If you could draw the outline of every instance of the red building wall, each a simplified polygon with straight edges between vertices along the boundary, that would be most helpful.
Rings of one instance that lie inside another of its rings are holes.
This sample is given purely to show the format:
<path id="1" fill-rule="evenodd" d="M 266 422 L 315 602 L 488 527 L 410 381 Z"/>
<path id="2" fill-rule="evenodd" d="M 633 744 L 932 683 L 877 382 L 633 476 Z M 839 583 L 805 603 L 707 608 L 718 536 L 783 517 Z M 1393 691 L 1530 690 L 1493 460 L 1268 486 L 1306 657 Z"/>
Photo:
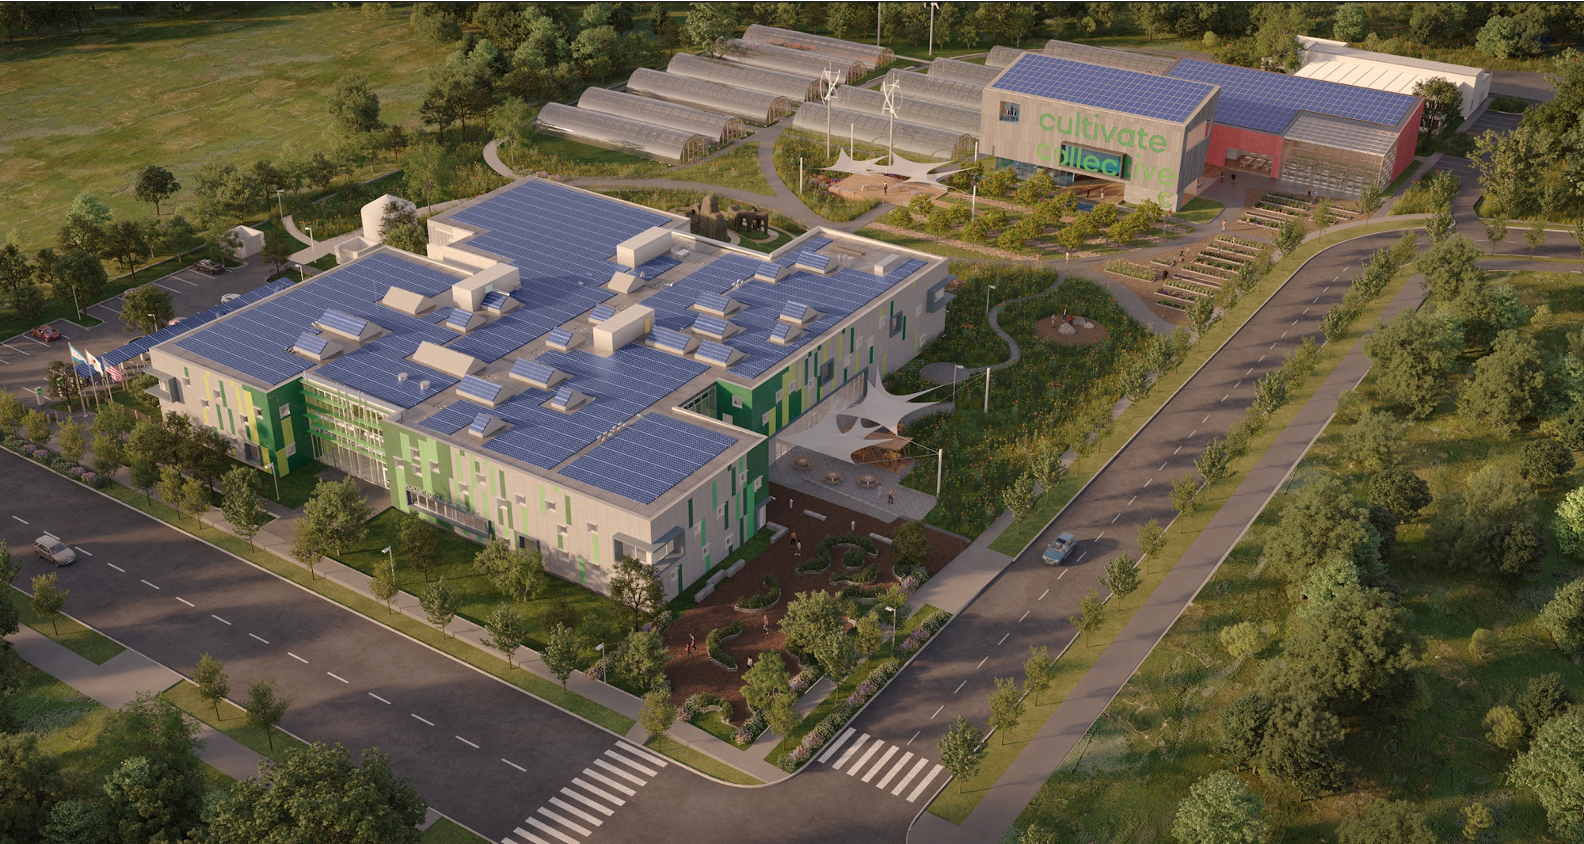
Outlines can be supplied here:
<path id="1" fill-rule="evenodd" d="M 1413 112 L 1405 123 L 1398 140 L 1396 159 L 1392 167 L 1391 175 L 1393 179 L 1402 172 L 1414 158 L 1416 145 L 1420 129 L 1424 106 L 1424 100 L 1419 98 Z"/>
<path id="2" fill-rule="evenodd" d="M 1212 128 L 1209 147 L 1206 157 L 1206 165 L 1223 166 L 1226 160 L 1226 150 L 1230 148 L 1268 155 L 1272 161 L 1272 177 L 1279 176 L 1283 140 L 1280 136 L 1216 123 Z"/>

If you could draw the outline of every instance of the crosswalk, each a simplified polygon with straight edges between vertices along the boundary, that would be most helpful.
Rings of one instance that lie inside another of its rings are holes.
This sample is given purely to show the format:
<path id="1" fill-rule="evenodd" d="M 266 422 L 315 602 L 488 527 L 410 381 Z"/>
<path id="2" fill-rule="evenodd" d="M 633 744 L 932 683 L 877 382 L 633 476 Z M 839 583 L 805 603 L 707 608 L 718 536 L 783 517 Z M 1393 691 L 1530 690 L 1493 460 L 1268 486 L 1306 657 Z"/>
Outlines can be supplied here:
<path id="1" fill-rule="evenodd" d="M 618 741 L 614 748 L 607 750 L 553 796 L 510 835 L 501 839 L 502 844 L 580 844 L 637 793 L 636 789 L 645 785 L 670 763 L 660 757 L 625 742 Z"/>
<path id="2" fill-rule="evenodd" d="M 900 746 L 877 740 L 872 741 L 868 733 L 860 734 L 854 741 L 855 729 L 849 727 L 816 758 L 818 762 L 858 779 L 894 796 L 901 796 L 907 791 L 906 800 L 911 803 L 916 801 L 944 769 L 941 764 L 933 764 L 927 757 L 910 752 Z"/>

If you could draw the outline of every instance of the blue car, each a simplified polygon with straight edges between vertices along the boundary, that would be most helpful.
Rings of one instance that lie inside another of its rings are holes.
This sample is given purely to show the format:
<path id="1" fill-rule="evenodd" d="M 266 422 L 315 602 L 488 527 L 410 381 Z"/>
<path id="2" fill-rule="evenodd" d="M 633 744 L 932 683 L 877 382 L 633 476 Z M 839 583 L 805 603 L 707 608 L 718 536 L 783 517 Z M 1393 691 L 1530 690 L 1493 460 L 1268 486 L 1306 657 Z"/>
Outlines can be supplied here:
<path id="1" fill-rule="evenodd" d="M 1048 565 L 1062 565 L 1077 541 L 1071 533 L 1063 532 L 1047 546 L 1042 555 L 1043 561 Z"/>

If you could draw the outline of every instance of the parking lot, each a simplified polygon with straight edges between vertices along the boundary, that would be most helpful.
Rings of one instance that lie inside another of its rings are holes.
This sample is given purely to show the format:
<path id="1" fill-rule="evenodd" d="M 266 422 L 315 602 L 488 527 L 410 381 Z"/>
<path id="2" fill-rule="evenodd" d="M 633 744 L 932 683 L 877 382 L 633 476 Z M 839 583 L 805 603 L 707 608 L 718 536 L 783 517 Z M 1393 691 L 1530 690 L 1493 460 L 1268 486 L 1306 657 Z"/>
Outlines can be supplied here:
<path id="1" fill-rule="evenodd" d="M 96 356 L 120 346 L 140 335 L 125 331 L 120 319 L 121 297 L 117 296 L 84 308 L 84 313 L 103 322 L 88 328 L 65 318 L 47 324 L 62 334 L 61 338 L 51 343 L 44 343 L 25 332 L 0 342 L 0 388 L 31 396 L 35 387 L 43 386 L 50 360 L 70 361 L 69 343 Z M 250 291 L 276 276 L 265 263 L 256 257 L 217 276 L 210 276 L 188 267 L 151 281 L 171 293 L 175 314 L 180 318 L 219 304 L 223 295 Z"/>
<path id="2" fill-rule="evenodd" d="M 1486 131 L 1493 131 L 1502 134 L 1513 131 L 1518 127 L 1521 117 L 1520 115 L 1487 110 L 1470 125 L 1468 130 L 1469 134 L 1477 135 L 1482 134 Z"/>

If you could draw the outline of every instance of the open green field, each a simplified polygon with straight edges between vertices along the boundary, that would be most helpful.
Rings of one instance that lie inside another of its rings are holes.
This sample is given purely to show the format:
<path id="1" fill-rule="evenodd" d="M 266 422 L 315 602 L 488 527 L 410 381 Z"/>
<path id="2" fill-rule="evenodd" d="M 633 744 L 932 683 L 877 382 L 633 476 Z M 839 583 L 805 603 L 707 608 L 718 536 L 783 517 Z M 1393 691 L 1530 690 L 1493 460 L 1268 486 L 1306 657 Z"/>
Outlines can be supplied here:
<path id="1" fill-rule="evenodd" d="M 1427 812 L 1438 840 L 1462 840 L 1458 812 L 1473 799 L 1494 809 L 1498 824 L 1483 841 L 1549 842 L 1544 815 L 1531 793 L 1506 783 L 1505 772 L 1514 755 L 1491 745 L 1481 720 L 1493 705 L 1511 704 L 1531 678 L 1555 671 L 1570 690 L 1584 689 L 1584 668 L 1564 657 L 1534 619 L 1557 586 L 1578 575 L 1578 563 L 1558 553 L 1548 522 L 1558 499 L 1581 480 L 1577 470 L 1549 489 L 1539 489 L 1534 512 L 1546 537 L 1547 552 L 1534 576 L 1509 579 L 1448 568 L 1427 542 L 1427 527 L 1439 503 L 1400 528 L 1388 571 L 1400 588 L 1408 632 L 1424 644 L 1416 694 L 1389 713 L 1344 719 L 1345 736 L 1339 752 L 1352 782 L 1340 791 L 1307 800 L 1246 773 L 1244 778 L 1264 800 L 1276 842 L 1333 841 L 1337 825 L 1366 802 L 1364 795 L 1409 802 Z M 1038 820 L 1059 830 L 1057 841 L 1162 840 L 1177 805 L 1195 779 L 1226 766 L 1214 753 L 1223 709 L 1250 688 L 1263 664 L 1279 657 L 1283 626 L 1299 598 L 1289 583 L 1261 560 L 1265 539 L 1291 498 L 1290 491 L 1322 473 L 1335 474 L 1362 500 L 1369 474 L 1351 464 L 1343 447 L 1353 419 L 1345 414 L 1333 420 L 1299 468 L 1188 609 L 1020 819 L 1020 828 Z M 1460 416 L 1450 395 L 1467 374 L 1450 378 L 1449 393 L 1432 416 L 1411 422 L 1393 451 L 1399 465 L 1424 478 L 1437 498 L 1462 489 L 1472 471 L 1492 465 L 1516 468 L 1521 447 L 1543 433 L 1531 426 L 1506 441 Z M 1548 304 L 1557 316 L 1548 326 L 1529 328 L 1547 354 L 1566 343 L 1566 333 L 1584 326 L 1584 300 L 1565 274 L 1525 273 L 1510 277 L 1529 309 Z M 1218 644 L 1220 631 L 1239 621 L 1253 621 L 1275 640 L 1253 659 L 1237 663 Z M 1483 660 L 1470 651 L 1471 636 L 1478 627 L 1495 631 L 1500 641 Z M 1359 392 L 1373 404 L 1377 390 L 1373 374 L 1360 385 Z"/>
<path id="2" fill-rule="evenodd" d="M 81 190 L 101 195 L 117 215 L 147 216 L 153 207 L 132 198 L 128 180 L 144 164 L 165 165 L 189 186 L 197 165 L 212 159 L 244 165 L 280 155 L 288 141 L 307 149 L 323 148 L 327 97 L 338 78 L 351 73 L 365 73 L 380 96 L 384 120 L 412 123 L 427 82 L 427 68 L 441 57 L 408 30 L 406 16 L 395 11 L 380 21 L 367 18 L 354 6 L 343 10 L 327 4 L 220 4 L 185 19 L 123 17 L 106 4 L 84 34 L 5 44 L 0 73 L 0 171 L 0 200 L 8 210 L 6 234 L 31 251 L 50 243 L 72 198 Z M 180 209 L 186 192 L 161 210 Z"/>

